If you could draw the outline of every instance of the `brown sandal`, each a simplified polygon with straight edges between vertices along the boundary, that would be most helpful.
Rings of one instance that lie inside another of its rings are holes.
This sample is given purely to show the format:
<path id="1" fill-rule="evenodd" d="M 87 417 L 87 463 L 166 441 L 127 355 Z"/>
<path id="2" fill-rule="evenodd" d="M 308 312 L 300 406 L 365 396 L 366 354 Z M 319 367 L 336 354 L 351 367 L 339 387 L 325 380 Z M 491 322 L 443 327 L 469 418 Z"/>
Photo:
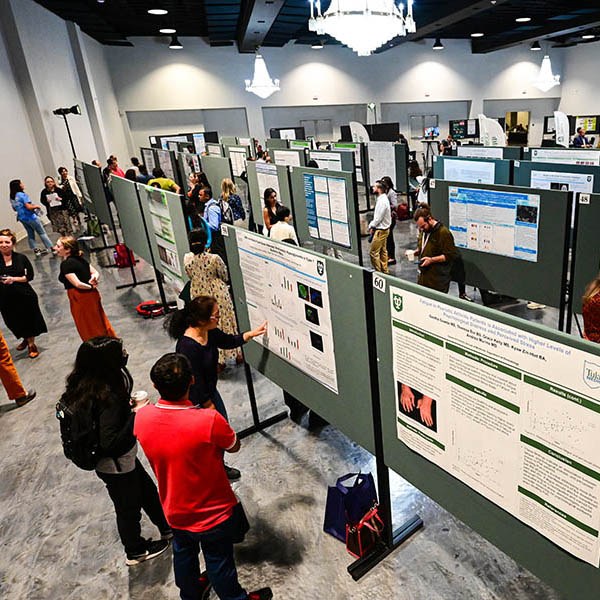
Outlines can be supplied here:
<path id="1" fill-rule="evenodd" d="M 17 345 L 16 349 L 17 351 L 21 351 L 25 349 L 28 345 L 28 343 L 26 339 L 23 339 L 23 341 Z"/>
<path id="2" fill-rule="evenodd" d="M 36 345 L 35 344 L 31 344 L 30 346 L 29 344 L 29 358 L 35 358 L 39 356 L 39 352 Z"/>

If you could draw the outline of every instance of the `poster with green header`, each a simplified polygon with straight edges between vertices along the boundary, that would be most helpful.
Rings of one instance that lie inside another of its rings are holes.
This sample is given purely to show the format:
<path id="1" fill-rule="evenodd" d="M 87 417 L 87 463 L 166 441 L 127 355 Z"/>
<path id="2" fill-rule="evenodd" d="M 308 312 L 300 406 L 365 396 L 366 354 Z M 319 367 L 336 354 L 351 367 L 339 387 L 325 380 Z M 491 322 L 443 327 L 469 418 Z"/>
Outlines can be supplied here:
<path id="1" fill-rule="evenodd" d="M 398 439 L 576 557 L 598 567 L 600 558 L 600 357 L 552 340 L 390 285 L 390 300 L 397 429 Z"/>

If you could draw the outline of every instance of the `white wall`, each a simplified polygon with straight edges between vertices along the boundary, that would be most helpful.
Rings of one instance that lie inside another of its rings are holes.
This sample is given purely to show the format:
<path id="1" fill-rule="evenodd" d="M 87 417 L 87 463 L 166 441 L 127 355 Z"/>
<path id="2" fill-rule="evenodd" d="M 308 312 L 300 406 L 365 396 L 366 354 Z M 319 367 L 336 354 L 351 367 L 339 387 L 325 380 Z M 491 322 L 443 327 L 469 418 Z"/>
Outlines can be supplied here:
<path id="1" fill-rule="evenodd" d="M 600 41 L 583 44 L 565 50 L 564 68 L 565 74 L 562 80 L 561 90 L 562 94 L 560 110 L 568 114 L 577 115 L 600 114 L 600 71 L 599 67 L 600 49 Z"/>
<path id="2" fill-rule="evenodd" d="M 244 91 L 244 80 L 252 75 L 253 55 L 239 55 L 234 47 L 211 48 L 200 39 L 183 38 L 184 50 L 170 51 L 166 40 L 162 41 L 152 38 L 132 38 L 135 48 L 110 47 L 105 50 L 120 109 L 127 111 L 152 110 L 180 110 L 239 106 L 240 100 L 246 105 L 251 133 L 263 138 L 268 132 L 266 120 L 272 107 L 317 107 L 325 105 L 363 105 L 369 102 L 384 103 L 412 103 L 471 100 L 471 117 L 482 111 L 484 99 L 520 99 L 555 97 L 557 92 L 542 93 L 530 84 L 538 72 L 541 58 L 523 46 L 485 55 L 471 55 L 469 41 L 449 40 L 443 52 L 432 52 L 430 42 L 404 44 L 379 55 L 360 58 L 345 47 L 328 47 L 317 52 L 307 47 L 289 45 L 281 49 L 269 48 L 262 51 L 271 76 L 280 79 L 281 90 L 264 101 Z M 555 70 L 561 71 L 562 55 L 557 51 L 554 61 Z"/>

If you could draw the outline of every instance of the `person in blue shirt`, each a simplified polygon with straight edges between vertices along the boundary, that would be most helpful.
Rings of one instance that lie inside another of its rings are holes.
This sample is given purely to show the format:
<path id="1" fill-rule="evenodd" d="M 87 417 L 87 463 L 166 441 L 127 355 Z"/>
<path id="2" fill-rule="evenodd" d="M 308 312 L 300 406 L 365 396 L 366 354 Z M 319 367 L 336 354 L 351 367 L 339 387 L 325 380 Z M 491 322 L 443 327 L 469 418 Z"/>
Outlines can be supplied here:
<path id="1" fill-rule="evenodd" d="M 38 257 L 52 249 L 53 244 L 46 233 L 42 223 L 37 213 L 41 210 L 41 206 L 32 203 L 30 198 L 25 192 L 25 187 L 21 180 L 17 179 L 10 181 L 9 185 L 11 206 L 17 214 L 17 221 L 22 223 L 27 233 L 29 246 Z M 39 249 L 36 245 L 35 234 L 36 232 L 44 244 L 45 249 Z"/>
<path id="2" fill-rule="evenodd" d="M 210 247 L 211 252 L 220 256 L 227 266 L 227 259 L 223 237 L 220 229 L 222 221 L 222 214 L 220 204 L 212 195 L 211 188 L 204 186 L 199 193 L 199 200 L 204 206 L 204 218 L 207 222 L 209 227 L 212 239 Z"/>
<path id="3" fill-rule="evenodd" d="M 573 138 L 573 146 L 580 148 L 591 148 L 591 143 L 585 135 L 587 130 L 581 127 L 576 130 L 578 135 Z"/>

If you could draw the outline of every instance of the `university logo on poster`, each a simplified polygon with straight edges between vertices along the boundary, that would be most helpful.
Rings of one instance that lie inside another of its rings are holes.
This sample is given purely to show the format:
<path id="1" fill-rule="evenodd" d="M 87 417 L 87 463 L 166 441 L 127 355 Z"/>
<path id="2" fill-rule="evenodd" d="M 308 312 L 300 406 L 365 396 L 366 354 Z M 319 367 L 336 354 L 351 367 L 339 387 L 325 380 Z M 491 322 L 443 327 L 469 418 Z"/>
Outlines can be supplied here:
<path id="1" fill-rule="evenodd" d="M 393 306 L 395 311 L 397 312 L 401 312 L 403 308 L 403 298 L 401 295 L 393 293 Z"/>
<path id="2" fill-rule="evenodd" d="M 584 381 L 590 388 L 595 389 L 600 388 L 600 365 L 591 362 L 586 360 L 584 363 L 584 370 L 583 377 Z"/>

